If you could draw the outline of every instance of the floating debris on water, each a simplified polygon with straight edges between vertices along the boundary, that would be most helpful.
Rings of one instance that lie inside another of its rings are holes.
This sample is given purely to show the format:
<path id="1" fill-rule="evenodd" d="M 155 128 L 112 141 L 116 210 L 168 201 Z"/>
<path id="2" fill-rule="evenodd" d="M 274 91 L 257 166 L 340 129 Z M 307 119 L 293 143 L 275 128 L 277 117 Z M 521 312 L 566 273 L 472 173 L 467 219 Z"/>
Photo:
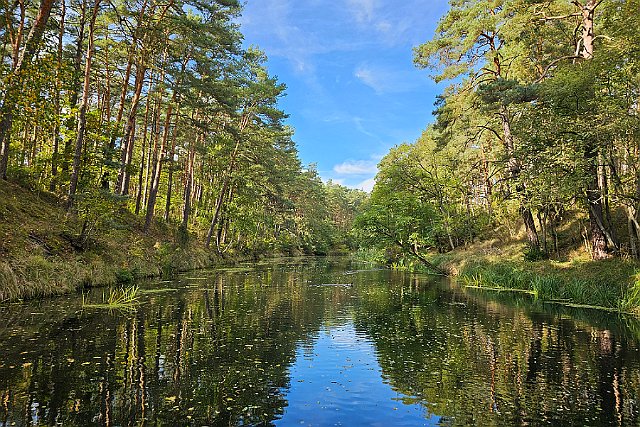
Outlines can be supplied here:
<path id="1" fill-rule="evenodd" d="M 351 287 L 354 285 L 352 284 L 313 284 L 309 286 L 324 287 Z"/>

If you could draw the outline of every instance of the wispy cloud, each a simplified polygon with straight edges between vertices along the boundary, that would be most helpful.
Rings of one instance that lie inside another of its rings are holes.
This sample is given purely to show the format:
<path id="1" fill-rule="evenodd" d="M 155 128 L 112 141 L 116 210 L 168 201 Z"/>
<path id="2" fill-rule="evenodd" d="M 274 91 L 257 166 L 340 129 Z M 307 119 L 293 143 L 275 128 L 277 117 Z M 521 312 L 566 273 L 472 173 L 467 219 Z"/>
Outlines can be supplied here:
<path id="1" fill-rule="evenodd" d="M 352 161 L 347 161 L 334 166 L 334 172 L 340 175 L 358 175 L 375 174 L 377 171 L 377 161 L 369 160 L 350 160 Z"/>
<path id="2" fill-rule="evenodd" d="M 363 123 L 364 123 L 364 119 L 363 119 L 359 117 L 354 117 L 352 120 L 356 128 L 359 132 L 376 140 L 380 140 L 379 135 L 366 129 Z"/>
<path id="3" fill-rule="evenodd" d="M 359 189 L 369 192 L 372 190 L 375 183 L 375 176 L 377 173 L 377 165 L 383 156 L 373 155 L 368 159 L 352 160 L 348 160 L 334 166 L 330 179 L 334 182 L 344 185 L 350 188 Z"/>
<path id="4" fill-rule="evenodd" d="M 385 67 L 373 66 L 366 64 L 362 64 L 354 70 L 354 75 L 359 81 L 373 89 L 377 94 L 396 93 L 407 92 L 424 83 L 420 76 L 406 71 L 400 71 Z"/>
<path id="5" fill-rule="evenodd" d="M 250 35 L 254 34 L 267 41 L 260 46 L 267 50 L 269 55 L 287 59 L 298 74 L 314 74 L 318 65 L 316 56 L 341 51 L 350 51 L 355 49 L 363 43 L 334 36 L 338 31 L 335 15 L 336 11 L 326 7 L 323 2 L 312 0 L 305 2 L 290 0 L 258 0 L 248 3 L 242 16 L 240 22 L 244 32 Z M 365 3 L 369 0 L 357 0 Z"/>
<path id="6" fill-rule="evenodd" d="M 378 0 L 347 0 L 347 4 L 349 9 L 359 24 L 371 23 L 375 18 L 375 13 L 378 6 Z"/>

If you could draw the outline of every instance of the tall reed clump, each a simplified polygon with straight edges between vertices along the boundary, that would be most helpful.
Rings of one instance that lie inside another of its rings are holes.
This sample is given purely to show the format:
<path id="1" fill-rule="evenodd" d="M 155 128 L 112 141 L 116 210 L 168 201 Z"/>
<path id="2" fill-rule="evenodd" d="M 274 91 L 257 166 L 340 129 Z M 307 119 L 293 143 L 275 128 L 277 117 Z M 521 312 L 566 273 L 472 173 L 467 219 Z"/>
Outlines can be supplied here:
<path id="1" fill-rule="evenodd" d="M 532 285 L 536 275 L 508 263 L 499 264 L 483 263 L 474 263 L 464 267 L 460 275 L 467 286 L 482 287 L 490 287 L 501 288 L 506 290 L 533 291 Z"/>
<path id="2" fill-rule="evenodd" d="M 0 262 L 0 302 L 15 299 L 21 292 L 21 287 L 15 274 L 12 268 L 8 264 L 4 262 Z"/>
<path id="3" fill-rule="evenodd" d="M 640 273 L 636 273 L 634 283 L 626 288 L 623 292 L 623 296 L 620 302 L 620 310 L 633 313 L 640 316 Z"/>
<path id="4" fill-rule="evenodd" d="M 58 263 L 49 260 L 39 255 L 31 255 L 11 264 L 4 262 L 0 264 L 0 301 L 6 301 L 67 293 L 78 289 L 84 276 L 82 266 L 74 263 Z"/>
<path id="5" fill-rule="evenodd" d="M 102 308 L 124 310 L 129 310 L 134 309 L 139 302 L 139 287 L 137 286 L 113 288 L 106 294 L 103 291 L 102 298 L 102 302 L 95 304 L 87 303 L 86 297 L 83 293 L 83 307 L 88 308 Z"/>
<path id="6" fill-rule="evenodd" d="M 640 313 L 640 279 L 636 280 L 634 285 L 628 287 L 628 282 L 621 281 L 619 277 L 614 276 L 594 275 L 587 272 L 577 277 L 573 276 L 571 272 L 525 270 L 514 263 L 506 263 L 497 264 L 489 263 L 476 263 L 466 266 L 461 275 L 464 284 L 469 287 L 488 288 L 509 291 L 522 291 L 530 293 L 541 300 L 583 305 L 622 311 Z"/>

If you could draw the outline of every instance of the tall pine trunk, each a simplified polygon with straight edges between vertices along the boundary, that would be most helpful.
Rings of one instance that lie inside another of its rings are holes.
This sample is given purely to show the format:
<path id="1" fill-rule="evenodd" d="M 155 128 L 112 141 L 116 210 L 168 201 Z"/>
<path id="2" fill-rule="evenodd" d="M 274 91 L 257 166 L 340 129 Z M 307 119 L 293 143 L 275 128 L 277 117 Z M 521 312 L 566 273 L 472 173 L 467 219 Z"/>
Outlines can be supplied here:
<path id="1" fill-rule="evenodd" d="M 145 219 L 144 231 L 146 232 L 150 229 L 155 213 L 155 208 L 159 187 L 162 170 L 162 164 L 164 159 L 165 149 L 169 138 L 171 121 L 173 113 L 173 104 L 175 101 L 175 93 L 167 108 L 163 131 L 160 146 L 156 144 L 154 148 L 153 162 L 152 167 L 153 167 L 147 204 L 147 209 Z"/>
<path id="2" fill-rule="evenodd" d="M 143 64 L 143 60 L 141 58 L 136 66 L 136 74 L 134 86 L 134 95 L 131 103 L 130 110 L 128 115 L 124 138 L 121 148 L 121 156 L 120 169 L 116 189 L 117 194 L 127 195 L 130 181 L 130 170 L 135 142 L 135 138 L 136 118 L 138 109 L 140 102 L 142 90 L 147 69 Z"/>
<path id="3" fill-rule="evenodd" d="M 533 215 L 527 203 L 528 201 L 524 184 L 518 182 L 520 175 L 521 168 L 518 160 L 515 156 L 515 152 L 513 136 L 511 129 L 511 121 L 510 114 L 506 106 L 501 106 L 500 117 L 502 123 L 503 131 L 504 146 L 508 157 L 508 168 L 511 180 L 515 182 L 515 187 L 516 193 L 520 206 L 519 211 L 525 227 L 529 245 L 533 250 L 539 250 L 540 246 L 539 237 L 537 232 Z"/>
<path id="4" fill-rule="evenodd" d="M 57 186 L 58 165 L 59 155 L 59 150 L 61 139 L 61 101 L 62 81 L 62 68 L 63 42 L 65 25 L 66 9 L 66 5 L 65 1 L 61 1 L 61 6 L 57 52 L 56 75 L 55 87 L 56 91 L 54 98 L 55 111 L 56 117 L 53 132 L 53 149 L 51 165 L 51 179 L 49 187 L 50 191 L 55 191 Z"/>
<path id="5" fill-rule="evenodd" d="M 586 199 L 588 207 L 590 241 L 593 259 L 597 260 L 609 257 L 609 252 L 610 248 L 607 241 L 609 234 L 604 221 L 604 211 L 602 190 L 599 184 L 598 173 L 598 167 L 599 149 L 593 140 L 585 144 L 585 158 L 587 162 L 587 168 L 586 172 L 587 176 Z M 595 13 L 596 8 L 600 5 L 601 1 L 597 0 L 588 0 L 583 4 L 575 3 L 581 7 L 582 17 L 582 31 L 581 38 L 582 48 L 579 52 L 581 57 L 585 60 L 592 60 L 594 53 L 594 47 L 595 35 L 594 31 Z"/>
<path id="6" fill-rule="evenodd" d="M 146 103 L 145 115 L 142 140 L 142 147 L 140 165 L 138 176 L 138 180 L 136 198 L 135 214 L 138 215 L 140 211 L 143 192 L 143 181 L 146 164 L 146 152 L 149 148 L 147 143 L 150 108 L 152 103 L 150 98 L 151 96 L 153 84 L 153 75 L 149 84 L 149 85 Z"/>
<path id="7" fill-rule="evenodd" d="M 71 209 L 76 192 L 79 177 L 82 151 L 84 146 L 84 140 L 86 129 L 86 117 L 88 105 L 90 88 L 90 77 L 94 48 L 94 31 L 95 23 L 99 9 L 101 0 L 95 0 L 89 26 L 89 39 L 86 56 L 85 63 L 83 86 L 77 126 L 77 135 L 73 160 L 72 172 L 70 182 L 67 208 Z"/>

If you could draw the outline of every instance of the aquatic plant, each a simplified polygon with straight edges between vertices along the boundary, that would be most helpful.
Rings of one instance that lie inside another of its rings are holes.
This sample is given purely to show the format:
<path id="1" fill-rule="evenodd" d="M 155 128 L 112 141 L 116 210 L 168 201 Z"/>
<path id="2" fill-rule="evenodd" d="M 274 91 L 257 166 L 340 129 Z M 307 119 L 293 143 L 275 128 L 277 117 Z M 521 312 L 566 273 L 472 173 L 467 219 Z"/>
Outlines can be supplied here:
<path id="1" fill-rule="evenodd" d="M 127 310 L 134 309 L 139 302 L 139 288 L 137 285 L 130 287 L 122 287 L 110 289 L 108 294 L 102 293 L 102 303 L 94 304 L 87 303 L 85 295 L 83 293 L 83 307 L 88 308 L 122 309 Z"/>

